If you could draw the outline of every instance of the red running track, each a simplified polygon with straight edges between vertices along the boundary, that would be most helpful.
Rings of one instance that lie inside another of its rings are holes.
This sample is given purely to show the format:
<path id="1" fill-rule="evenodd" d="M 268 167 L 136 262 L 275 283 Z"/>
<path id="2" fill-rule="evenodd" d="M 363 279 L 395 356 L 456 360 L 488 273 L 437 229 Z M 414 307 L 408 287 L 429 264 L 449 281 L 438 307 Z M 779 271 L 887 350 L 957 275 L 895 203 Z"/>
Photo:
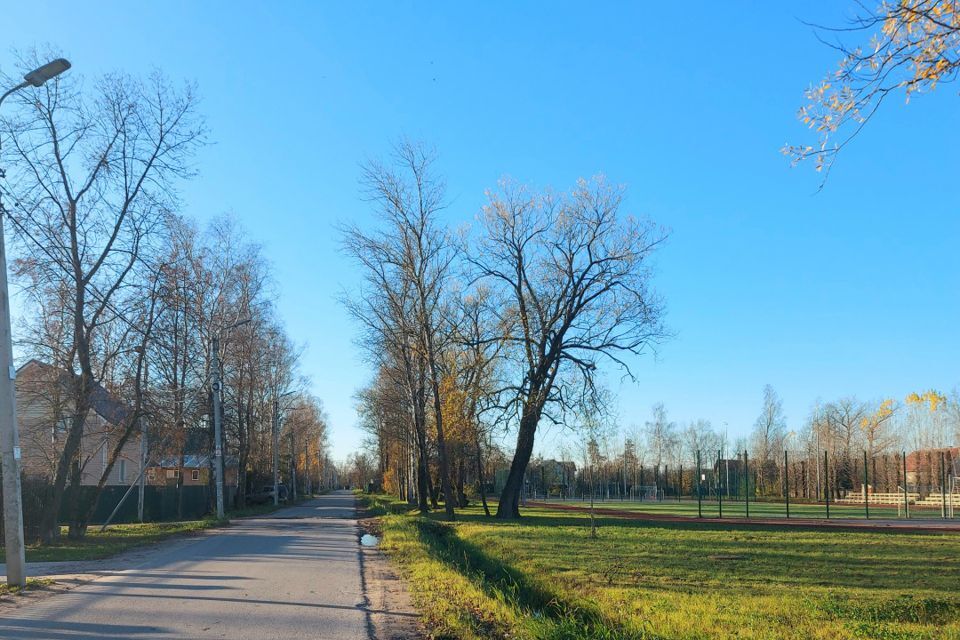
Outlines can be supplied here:
<path id="1" fill-rule="evenodd" d="M 757 518 L 729 517 L 725 518 L 707 517 L 700 518 L 677 515 L 648 513 L 600 507 L 593 510 L 595 514 L 601 516 L 610 516 L 633 520 L 681 523 L 700 523 L 730 525 L 754 525 L 788 527 L 805 527 L 910 532 L 960 532 L 960 521 L 952 520 L 851 519 L 837 518 Z M 527 502 L 528 506 L 589 513 L 590 508 L 573 505 L 538 502 Z"/>

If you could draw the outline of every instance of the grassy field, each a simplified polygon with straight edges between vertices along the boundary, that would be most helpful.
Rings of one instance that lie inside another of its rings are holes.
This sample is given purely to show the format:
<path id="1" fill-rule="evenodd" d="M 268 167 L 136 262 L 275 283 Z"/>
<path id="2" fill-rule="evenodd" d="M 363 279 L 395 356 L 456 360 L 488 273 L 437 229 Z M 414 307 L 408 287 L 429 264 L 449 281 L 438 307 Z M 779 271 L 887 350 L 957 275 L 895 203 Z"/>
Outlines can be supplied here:
<path id="1" fill-rule="evenodd" d="M 678 502 L 674 500 L 654 501 L 623 501 L 617 500 L 595 501 L 595 508 L 604 508 L 634 511 L 645 513 L 677 515 L 692 517 L 697 517 L 697 501 L 685 498 Z M 749 508 L 751 517 L 766 518 L 777 518 L 786 517 L 786 504 L 782 502 L 750 501 Z M 792 503 L 790 505 L 790 516 L 800 518 L 826 518 L 826 504 Z M 863 505 L 838 504 L 830 503 L 830 518 L 841 518 L 862 519 L 866 517 Z M 746 503 L 742 501 L 732 501 L 724 500 L 722 504 L 723 516 L 730 517 L 746 517 Z M 870 518 L 898 519 L 898 510 L 896 506 L 888 506 L 870 505 Z M 939 507 L 917 507 L 910 505 L 910 518 L 940 518 L 941 512 Z M 702 503 L 703 517 L 715 517 L 719 516 L 720 504 L 714 499 Z M 547 503 L 567 504 L 580 507 L 589 507 L 589 501 L 573 500 L 563 501 L 552 499 Z"/>
<path id="2" fill-rule="evenodd" d="M 410 580 L 417 601 L 434 638 L 640 638 L 837 639 L 870 638 L 907 640 L 960 638 L 960 536 L 948 534 L 871 533 L 806 529 L 776 530 L 691 523 L 661 523 L 601 518 L 598 539 L 591 539 L 587 515 L 529 508 L 519 523 L 501 523 L 485 519 L 472 507 L 454 525 L 412 515 L 387 515 L 382 518 L 383 547 Z M 378 513 L 403 509 L 379 500 Z"/>

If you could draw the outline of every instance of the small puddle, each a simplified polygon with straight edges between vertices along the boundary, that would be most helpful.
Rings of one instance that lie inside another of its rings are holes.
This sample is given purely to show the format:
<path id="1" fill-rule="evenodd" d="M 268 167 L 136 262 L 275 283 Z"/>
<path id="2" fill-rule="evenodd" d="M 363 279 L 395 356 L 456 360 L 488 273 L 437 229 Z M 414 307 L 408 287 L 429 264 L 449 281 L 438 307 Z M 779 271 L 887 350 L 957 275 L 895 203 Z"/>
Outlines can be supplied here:
<path id="1" fill-rule="evenodd" d="M 360 539 L 360 545 L 368 547 L 376 547 L 379 543 L 379 538 L 375 536 L 368 534 L 364 534 Z"/>

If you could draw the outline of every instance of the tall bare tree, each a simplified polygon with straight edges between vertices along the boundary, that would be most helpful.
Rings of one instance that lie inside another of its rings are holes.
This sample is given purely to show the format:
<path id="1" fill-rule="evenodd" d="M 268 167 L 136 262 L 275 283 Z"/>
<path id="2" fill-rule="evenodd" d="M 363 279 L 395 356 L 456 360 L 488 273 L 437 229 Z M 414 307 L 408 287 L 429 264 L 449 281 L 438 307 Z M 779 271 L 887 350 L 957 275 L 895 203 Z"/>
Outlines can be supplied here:
<path id="1" fill-rule="evenodd" d="M 18 114 L 3 123 L 8 144 L 2 149 L 13 170 L 8 176 L 15 205 L 9 213 L 22 256 L 15 266 L 16 274 L 30 273 L 30 280 L 63 294 L 69 327 L 57 366 L 76 374 L 71 421 L 41 523 L 41 537 L 48 542 L 60 534 L 56 521 L 68 479 L 78 485 L 77 456 L 83 430 L 100 377 L 96 360 L 96 345 L 112 315 L 121 316 L 113 307 L 176 201 L 175 184 L 191 174 L 190 160 L 194 149 L 204 140 L 204 127 L 196 112 L 194 95 L 190 87 L 179 90 L 158 74 L 143 82 L 120 75 L 104 76 L 90 94 L 80 92 L 72 73 L 33 91 L 20 93 Z M 71 538 L 84 532 L 71 525 Z M 34 57 L 26 61 L 28 66 L 38 62 Z"/>
<path id="2" fill-rule="evenodd" d="M 644 352 L 664 336 L 661 301 L 651 289 L 650 258 L 666 234 L 651 223 L 620 215 L 624 190 L 598 178 L 591 181 L 581 180 L 568 195 L 538 194 L 508 183 L 491 196 L 482 216 L 482 235 L 470 260 L 479 278 L 504 295 L 509 304 L 497 311 L 506 356 L 510 359 L 513 381 L 502 389 L 503 406 L 511 408 L 517 418 L 517 442 L 511 468 L 498 504 L 497 518 L 517 519 L 524 475 L 532 453 L 537 429 L 543 416 L 559 421 L 559 415 L 593 393 L 596 373 L 604 360 L 631 374 L 629 359 Z"/>
<path id="3" fill-rule="evenodd" d="M 759 483 L 758 490 L 762 492 L 767 489 L 770 479 L 768 471 L 769 467 L 776 464 L 779 458 L 779 454 L 783 449 L 784 440 L 786 433 L 786 420 L 783 412 L 782 401 L 772 386 L 768 384 L 763 388 L 763 406 L 760 414 L 755 422 L 751 438 L 754 459 L 759 470 L 757 477 Z"/>
<path id="4" fill-rule="evenodd" d="M 363 183 L 367 196 L 377 207 L 383 227 L 371 233 L 365 233 L 356 227 L 344 228 L 345 248 L 366 270 L 368 278 L 373 278 L 379 291 L 371 294 L 384 299 L 392 320 L 390 325 L 379 323 L 394 344 L 400 346 L 401 357 L 422 363 L 425 369 L 437 446 L 440 482 L 445 498 L 445 512 L 452 519 L 457 498 L 454 493 L 443 419 L 441 384 L 443 360 L 442 354 L 450 339 L 447 317 L 447 293 L 455 255 L 453 243 L 438 220 L 438 214 L 444 207 L 444 185 L 433 173 L 433 154 L 420 146 L 405 142 L 395 147 L 392 165 L 373 162 L 365 167 Z M 417 401 L 412 404 L 415 411 L 419 405 Z"/>

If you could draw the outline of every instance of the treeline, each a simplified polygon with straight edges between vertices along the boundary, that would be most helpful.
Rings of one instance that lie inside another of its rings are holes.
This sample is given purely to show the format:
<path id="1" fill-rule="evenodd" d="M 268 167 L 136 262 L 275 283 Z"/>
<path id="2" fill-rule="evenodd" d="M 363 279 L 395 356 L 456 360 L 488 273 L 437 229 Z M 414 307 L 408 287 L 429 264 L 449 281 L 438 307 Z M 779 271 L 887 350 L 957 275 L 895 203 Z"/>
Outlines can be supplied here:
<path id="1" fill-rule="evenodd" d="M 179 214 L 178 184 L 193 175 L 195 152 L 208 140 L 192 86 L 175 86 L 157 73 L 146 80 L 113 74 L 84 85 L 73 71 L 37 89 L 20 92 L 2 122 L 5 208 L 16 256 L 10 267 L 25 302 L 23 324 L 18 331 L 20 352 L 67 374 L 50 382 L 66 392 L 51 420 L 58 444 L 42 497 L 41 540 L 48 542 L 59 536 L 58 516 L 64 503 L 69 511 L 69 536 L 83 536 L 99 495 L 118 456 L 131 439 L 147 439 L 146 466 L 199 454 L 213 458 L 213 393 L 221 394 L 223 410 L 223 452 L 238 463 L 237 505 L 243 505 L 247 488 L 272 476 L 272 431 L 283 417 L 282 436 L 290 454 L 284 464 L 301 466 L 297 476 L 318 478 L 326 444 L 326 424 L 320 400 L 310 396 L 297 369 L 298 351 L 285 332 L 272 303 L 275 295 L 269 267 L 258 248 L 230 218 L 219 218 L 203 228 Z M 94 491 L 80 491 L 84 459 L 80 443 L 104 388 L 127 407 L 107 436 L 109 463 Z M 214 391 L 213 365 L 219 361 L 222 386 Z M 37 60 L 26 55 L 25 68 Z M 176 482 L 182 490 L 183 472 Z"/>
<path id="2" fill-rule="evenodd" d="M 681 424 L 671 420 L 664 404 L 655 404 L 647 421 L 624 429 L 612 422 L 590 433 L 581 434 L 580 443 L 559 448 L 558 457 L 577 462 L 578 471 L 560 478 L 557 468 L 540 459 L 529 479 L 531 495 L 566 497 L 592 495 L 602 498 L 646 498 L 692 496 L 697 491 L 734 497 L 785 497 L 815 500 L 836 499 L 849 495 L 862 496 L 865 484 L 869 493 L 896 493 L 904 490 L 921 495 L 950 491 L 950 478 L 960 475 L 960 394 L 931 391 L 909 394 L 901 400 L 891 398 L 870 402 L 848 397 L 815 405 L 805 420 L 791 429 L 777 393 L 769 385 L 764 389 L 761 410 L 748 436 L 731 439 L 705 418 Z"/>
<path id="3" fill-rule="evenodd" d="M 352 465 L 361 484 L 372 481 L 425 510 L 438 508 L 442 499 L 448 518 L 465 502 L 469 485 L 475 485 L 486 508 L 485 489 L 490 483 L 491 459 L 502 455 L 492 442 L 505 431 L 516 435 L 516 443 L 498 502 L 497 517 L 517 518 L 527 470 L 541 424 L 567 422 L 599 405 L 598 368 L 607 363 L 629 375 L 632 362 L 663 336 L 661 301 L 651 288 L 651 257 L 666 235 L 658 226 L 622 213 L 623 189 L 598 178 L 579 181 L 569 192 L 537 191 L 507 181 L 490 193 L 473 232 L 454 231 L 440 219 L 449 204 L 431 152 L 417 144 L 401 143 L 388 161 L 366 165 L 362 185 L 378 221 L 371 230 L 352 225 L 343 228 L 343 248 L 362 270 L 363 284 L 343 299 L 360 326 L 359 340 L 377 373 L 357 397 L 362 423 L 370 435 L 371 456 L 356 456 Z"/>

